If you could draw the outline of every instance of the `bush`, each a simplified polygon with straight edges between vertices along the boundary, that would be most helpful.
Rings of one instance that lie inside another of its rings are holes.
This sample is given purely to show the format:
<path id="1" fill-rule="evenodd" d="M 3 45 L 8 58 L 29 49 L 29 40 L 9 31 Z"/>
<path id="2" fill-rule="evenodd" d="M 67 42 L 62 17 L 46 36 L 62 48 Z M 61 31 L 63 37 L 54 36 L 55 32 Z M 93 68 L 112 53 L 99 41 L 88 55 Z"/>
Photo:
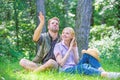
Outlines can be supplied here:
<path id="1" fill-rule="evenodd" d="M 96 27 L 92 29 L 91 28 L 91 32 L 90 35 L 91 33 L 90 38 L 91 38 L 90 41 L 89 47 L 95 48 L 99 48 L 97 49 L 99 50 L 101 54 L 100 55 L 101 58 L 105 60 L 103 61 L 106 61 L 112 63 L 117 63 L 115 64 L 120 65 L 120 57 L 119 59 L 120 55 L 120 31 L 115 29 L 113 26 L 112 26 L 108 28 L 107 29 L 105 25 L 103 26 L 104 25 Z M 99 36 L 99 40 L 98 38 Z"/>

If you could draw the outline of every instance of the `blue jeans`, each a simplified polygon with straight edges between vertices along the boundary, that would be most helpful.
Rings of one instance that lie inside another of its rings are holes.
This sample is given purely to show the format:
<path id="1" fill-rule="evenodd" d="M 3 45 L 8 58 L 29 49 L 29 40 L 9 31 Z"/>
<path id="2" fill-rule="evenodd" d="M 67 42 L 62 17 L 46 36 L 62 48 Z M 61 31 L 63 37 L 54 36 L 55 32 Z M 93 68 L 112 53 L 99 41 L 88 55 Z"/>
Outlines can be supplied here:
<path id="1" fill-rule="evenodd" d="M 98 60 L 91 56 L 92 55 L 87 54 L 83 54 L 82 58 L 81 59 L 77 65 L 66 69 L 64 72 L 73 74 L 77 73 L 80 74 L 93 75 L 100 75 L 101 73 L 102 72 L 98 70 L 99 66 L 100 68 L 101 66 Z"/>

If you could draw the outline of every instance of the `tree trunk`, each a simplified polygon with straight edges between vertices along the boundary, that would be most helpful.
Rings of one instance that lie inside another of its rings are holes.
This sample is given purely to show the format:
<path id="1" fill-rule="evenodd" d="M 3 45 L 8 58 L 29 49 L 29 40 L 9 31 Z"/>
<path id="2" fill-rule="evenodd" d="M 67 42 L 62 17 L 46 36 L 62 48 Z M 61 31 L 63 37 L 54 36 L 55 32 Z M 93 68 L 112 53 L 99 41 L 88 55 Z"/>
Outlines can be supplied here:
<path id="1" fill-rule="evenodd" d="M 19 36 L 18 38 L 19 31 L 18 22 L 19 24 L 18 17 L 18 13 L 16 0 L 14 2 L 14 16 L 15 14 L 14 18 L 16 30 L 16 46 L 18 49 L 19 51 Z"/>
<path id="2" fill-rule="evenodd" d="M 68 25 L 67 21 L 68 23 L 68 14 L 69 4 L 68 0 L 64 0 L 64 8 L 63 6 L 64 12 L 64 27 L 67 27 Z"/>
<path id="3" fill-rule="evenodd" d="M 90 21 L 91 23 L 90 19 L 91 21 L 92 11 L 92 0 L 79 0 L 78 3 L 77 10 L 76 14 L 77 12 L 76 21 L 76 25 L 75 29 L 77 41 L 80 55 L 81 57 L 81 50 L 83 49 L 87 49 L 88 48 L 88 44 L 89 40 L 88 42 L 90 30 Z"/>
<path id="4" fill-rule="evenodd" d="M 96 6 L 92 5 L 92 13 L 91 22 L 91 26 L 94 26 L 94 13 L 95 7 Z"/>
<path id="5" fill-rule="evenodd" d="M 40 22 L 38 17 L 39 13 L 40 12 L 41 12 L 45 15 L 43 16 L 47 16 L 45 14 L 45 7 L 44 0 L 36 0 L 37 12 L 37 16 L 38 20 L 37 25 L 37 27 Z M 42 31 L 42 32 L 46 32 L 46 24 L 45 22 L 43 30 Z"/>
<path id="6" fill-rule="evenodd" d="M 118 17 L 117 28 L 119 31 L 120 29 L 120 1 L 118 0 L 117 0 L 118 4 L 116 5 L 118 10 L 117 17 Z"/>

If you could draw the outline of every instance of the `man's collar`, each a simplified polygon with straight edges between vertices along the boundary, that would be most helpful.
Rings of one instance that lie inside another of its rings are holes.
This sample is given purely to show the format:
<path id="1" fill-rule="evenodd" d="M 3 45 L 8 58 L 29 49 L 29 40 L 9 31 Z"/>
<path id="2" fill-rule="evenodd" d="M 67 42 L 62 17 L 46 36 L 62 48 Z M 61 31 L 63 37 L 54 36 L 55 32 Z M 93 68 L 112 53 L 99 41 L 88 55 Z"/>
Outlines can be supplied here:
<path id="1" fill-rule="evenodd" d="M 51 40 L 52 42 L 52 37 L 49 32 L 47 32 Z M 57 37 L 54 41 L 57 41 L 60 36 L 59 33 Z"/>

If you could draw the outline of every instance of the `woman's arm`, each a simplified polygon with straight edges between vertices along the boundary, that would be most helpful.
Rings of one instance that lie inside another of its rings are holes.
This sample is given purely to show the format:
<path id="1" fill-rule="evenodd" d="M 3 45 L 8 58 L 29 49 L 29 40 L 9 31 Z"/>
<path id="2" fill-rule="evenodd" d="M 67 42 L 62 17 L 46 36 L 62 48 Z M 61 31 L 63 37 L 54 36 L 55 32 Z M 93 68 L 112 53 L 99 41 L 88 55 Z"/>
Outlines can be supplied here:
<path id="1" fill-rule="evenodd" d="M 56 59 L 59 65 L 62 66 L 64 65 L 70 54 L 71 49 L 72 50 L 74 43 L 75 38 L 73 38 L 73 39 L 70 43 L 70 45 L 68 51 L 64 54 L 66 55 L 62 57 L 61 53 L 58 53 L 58 56 L 57 54 Z"/>
<path id="2" fill-rule="evenodd" d="M 75 37 L 74 36 L 73 41 L 72 39 L 70 46 L 71 44 L 74 55 L 74 60 L 76 64 L 79 62 L 79 57 L 77 44 Z"/>
<path id="3" fill-rule="evenodd" d="M 75 47 L 73 49 L 74 56 L 74 60 L 76 64 L 79 62 L 79 58 L 78 49 L 79 48 Z"/>
<path id="4" fill-rule="evenodd" d="M 70 48 L 66 53 L 64 57 L 62 57 L 62 56 L 59 52 L 58 55 L 57 54 L 56 59 L 59 65 L 62 66 L 64 65 L 70 54 L 70 50 L 71 52 Z"/>

